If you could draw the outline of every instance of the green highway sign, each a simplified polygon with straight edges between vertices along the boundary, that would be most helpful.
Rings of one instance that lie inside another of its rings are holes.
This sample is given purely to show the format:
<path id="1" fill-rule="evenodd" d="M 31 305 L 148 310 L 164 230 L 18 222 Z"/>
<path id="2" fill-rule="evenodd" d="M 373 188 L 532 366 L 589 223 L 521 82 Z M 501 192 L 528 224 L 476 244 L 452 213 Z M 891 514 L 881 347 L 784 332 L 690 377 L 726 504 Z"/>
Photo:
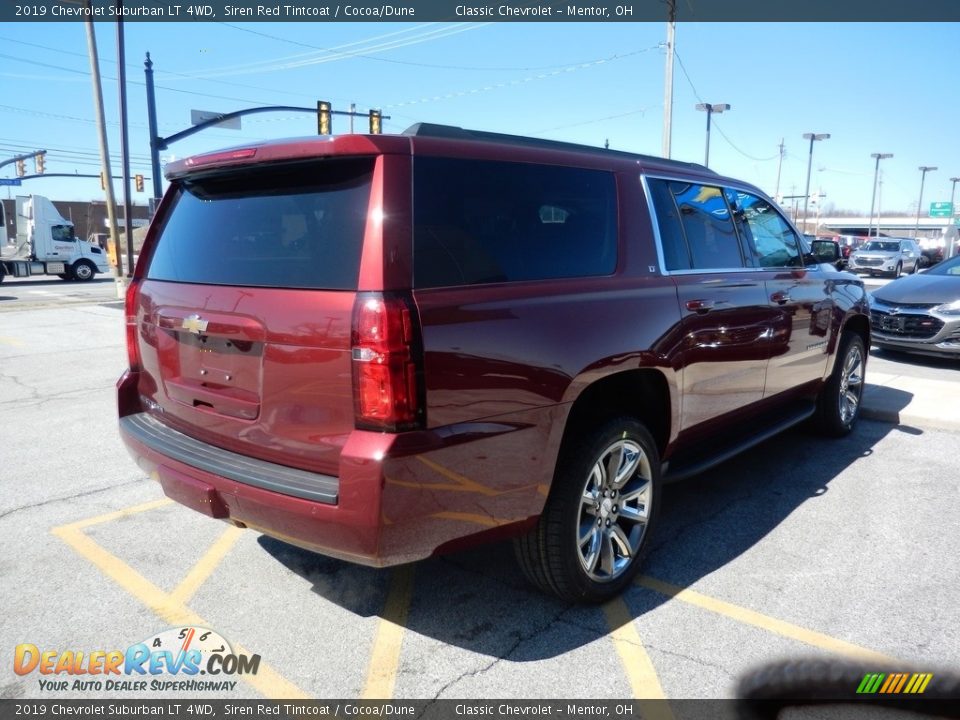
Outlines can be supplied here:
<path id="1" fill-rule="evenodd" d="M 951 202 L 930 202 L 929 217 L 953 217 L 953 206 Z"/>

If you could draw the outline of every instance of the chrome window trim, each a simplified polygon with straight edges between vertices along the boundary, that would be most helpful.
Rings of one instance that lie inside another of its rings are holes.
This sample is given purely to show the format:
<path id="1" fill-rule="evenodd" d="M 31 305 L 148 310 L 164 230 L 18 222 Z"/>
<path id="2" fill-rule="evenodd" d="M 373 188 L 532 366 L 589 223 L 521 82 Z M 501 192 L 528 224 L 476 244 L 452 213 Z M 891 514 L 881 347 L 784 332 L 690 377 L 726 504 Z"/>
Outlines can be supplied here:
<path id="1" fill-rule="evenodd" d="M 640 171 L 640 179 L 652 225 L 659 270 L 662 276 L 700 275 L 722 273 L 758 272 L 802 269 L 812 272 L 822 272 L 821 264 L 814 264 L 798 266 L 756 267 L 743 266 L 731 268 L 699 269 L 667 270 L 665 266 L 664 254 L 657 213 L 653 203 L 648 180 L 657 180 L 683 182 L 694 182 L 710 185 L 708 181 L 695 178 Z M 772 199 L 760 190 L 739 182 L 726 182 L 718 177 L 713 185 L 723 190 L 727 189 L 747 193 L 767 201 L 770 205 L 794 232 L 799 239 L 802 235 Z"/>

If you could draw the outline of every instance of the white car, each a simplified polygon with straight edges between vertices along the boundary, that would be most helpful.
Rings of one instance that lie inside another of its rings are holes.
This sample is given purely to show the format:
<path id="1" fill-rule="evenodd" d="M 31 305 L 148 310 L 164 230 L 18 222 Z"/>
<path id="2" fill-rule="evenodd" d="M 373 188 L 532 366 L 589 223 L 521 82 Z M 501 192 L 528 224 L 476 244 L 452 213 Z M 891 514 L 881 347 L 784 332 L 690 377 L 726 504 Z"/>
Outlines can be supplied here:
<path id="1" fill-rule="evenodd" d="M 881 273 L 891 275 L 896 278 L 905 273 L 916 273 L 921 266 L 922 253 L 919 246 L 915 240 L 902 238 L 875 238 L 865 243 L 859 248 L 850 254 L 847 269 L 853 272 L 874 274 Z"/>

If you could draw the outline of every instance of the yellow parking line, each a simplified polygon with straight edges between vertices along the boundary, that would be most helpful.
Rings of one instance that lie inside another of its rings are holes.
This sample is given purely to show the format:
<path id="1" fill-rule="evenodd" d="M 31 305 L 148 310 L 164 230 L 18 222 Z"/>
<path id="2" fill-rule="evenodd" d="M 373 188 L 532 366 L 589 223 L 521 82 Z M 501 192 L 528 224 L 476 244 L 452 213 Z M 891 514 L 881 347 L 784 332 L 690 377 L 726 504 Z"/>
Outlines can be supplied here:
<path id="1" fill-rule="evenodd" d="M 131 567 L 84 534 L 80 528 L 97 522 L 84 521 L 55 528 L 50 531 L 162 619 L 171 625 L 192 625 L 209 628 L 208 622 L 184 605 L 171 600 L 171 596 L 152 583 Z M 306 699 L 310 697 L 298 687 L 284 678 L 266 663 L 261 661 L 257 674 L 238 676 L 267 698 Z M 148 509 L 146 504 L 91 520 L 103 523 L 112 516 L 123 516 Z M 249 654 L 247 650 L 238 645 L 233 645 L 234 652 Z"/>
<path id="2" fill-rule="evenodd" d="M 76 522 L 64 525 L 54 529 L 55 534 L 57 530 L 80 530 L 95 525 L 118 519 L 168 505 L 174 502 L 170 499 L 165 497 L 160 499 L 136 505 L 117 511 L 108 513 Z"/>
<path id="3" fill-rule="evenodd" d="M 169 595 L 170 602 L 176 605 L 182 605 L 188 602 L 216 568 L 237 541 L 242 533 L 242 529 L 235 527 L 229 527 L 194 566 L 185 578 Z"/>
<path id="4" fill-rule="evenodd" d="M 16 338 L 0 336 L 0 344 L 10 345 L 14 347 L 23 347 L 26 345 L 23 341 Z"/>
<path id="5" fill-rule="evenodd" d="M 410 564 L 396 568 L 393 572 L 390 587 L 374 641 L 365 684 L 360 699 L 391 699 L 393 695 L 400 658 L 400 651 L 412 594 L 413 578 L 413 568 Z"/>
<path id="6" fill-rule="evenodd" d="M 662 700 L 666 698 L 655 669 L 634 624 L 634 619 L 622 598 L 616 598 L 604 604 L 603 609 L 614 645 L 630 683 L 633 697 L 639 699 Z M 666 703 L 653 703 L 644 709 L 643 717 L 670 719 L 674 717 Z"/>
<path id="7" fill-rule="evenodd" d="M 857 660 L 887 665 L 901 662 L 887 655 L 784 621 L 714 598 L 699 593 L 695 591 L 658 580 L 649 576 L 640 576 L 636 581 L 638 585 L 681 601 L 729 618 L 741 623 L 753 626 L 778 635 Z"/>

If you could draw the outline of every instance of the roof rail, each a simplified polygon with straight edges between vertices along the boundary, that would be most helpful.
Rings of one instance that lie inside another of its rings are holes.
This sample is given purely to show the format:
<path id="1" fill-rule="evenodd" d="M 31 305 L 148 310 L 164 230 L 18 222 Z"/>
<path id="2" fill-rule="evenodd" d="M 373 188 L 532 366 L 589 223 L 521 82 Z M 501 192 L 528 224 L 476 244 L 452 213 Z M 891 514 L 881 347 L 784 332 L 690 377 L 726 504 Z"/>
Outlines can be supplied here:
<path id="1" fill-rule="evenodd" d="M 633 158 L 647 162 L 695 169 L 713 174 L 717 174 L 703 165 L 652 156 L 573 143 L 516 135 L 466 129 L 456 126 L 420 122 L 409 127 L 401 134 L 413 137 L 425 137 L 518 145 L 528 147 L 588 153 L 596 155 L 607 154 L 625 158 Z"/>

